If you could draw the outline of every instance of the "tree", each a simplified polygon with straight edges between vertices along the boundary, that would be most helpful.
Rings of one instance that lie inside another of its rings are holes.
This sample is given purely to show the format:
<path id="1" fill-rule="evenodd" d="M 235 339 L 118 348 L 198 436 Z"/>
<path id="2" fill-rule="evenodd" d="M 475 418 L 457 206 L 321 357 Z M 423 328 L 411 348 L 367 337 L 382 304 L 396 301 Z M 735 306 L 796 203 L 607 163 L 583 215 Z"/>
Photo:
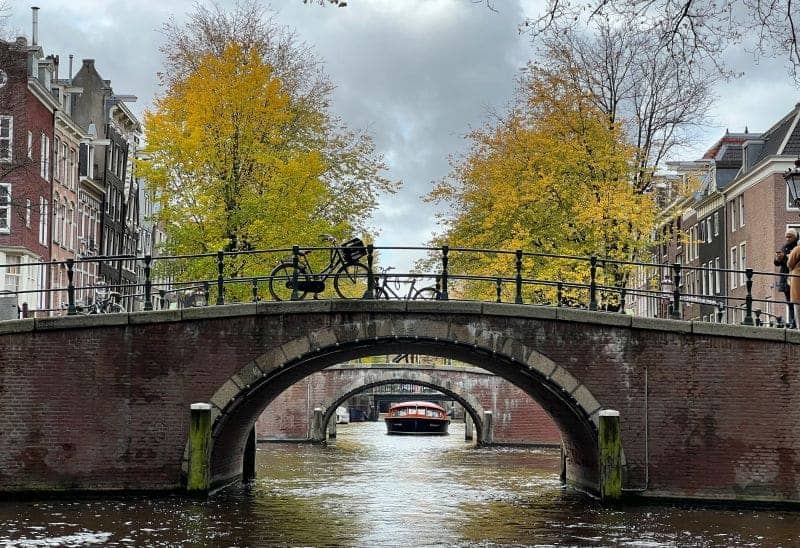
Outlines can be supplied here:
<path id="1" fill-rule="evenodd" d="M 606 113 L 597 108 L 594 98 L 576 89 L 574 75 L 557 76 L 550 73 L 540 73 L 529 78 L 521 88 L 518 104 L 506 115 L 469 134 L 470 149 L 464 156 L 453 161 L 450 175 L 438 184 L 427 199 L 450 205 L 450 214 L 442 217 L 444 232 L 435 238 L 436 245 L 446 242 L 453 247 L 523 250 L 549 254 L 580 256 L 596 255 L 607 259 L 629 260 L 649 245 L 646 235 L 654 222 L 654 206 L 651 199 L 636 192 L 630 181 L 634 150 L 625 143 L 620 124 L 610 125 Z M 523 266 L 526 278 L 551 279 L 586 284 L 589 264 L 580 261 L 526 256 Z M 513 275 L 513 255 L 452 253 L 452 271 L 490 276 Z M 623 286 L 628 269 L 609 264 L 601 273 L 601 280 L 610 285 Z M 541 285 L 526 288 L 526 300 L 554 302 L 555 288 Z M 493 285 L 470 283 L 459 288 L 465 295 L 487 297 L 495 294 Z M 581 291 L 572 291 L 572 297 L 578 297 Z"/>
<path id="2" fill-rule="evenodd" d="M 312 50 L 298 41 L 295 35 L 276 23 L 257 0 L 238 0 L 228 12 L 216 2 L 197 6 L 182 25 L 170 20 L 164 26 L 166 41 L 161 50 L 164 55 L 165 69 L 161 76 L 161 84 L 168 89 L 184 80 L 195 71 L 204 55 L 220 56 L 230 43 L 237 44 L 243 52 L 255 51 L 263 63 L 269 66 L 281 84 L 293 114 L 292 122 L 283 126 L 286 142 L 301 148 L 317 151 L 326 167 L 320 175 L 329 190 L 324 201 L 318 205 L 316 213 L 334 224 L 349 225 L 354 231 L 368 231 L 368 214 L 377 207 L 377 198 L 383 193 L 393 193 L 399 185 L 391 182 L 381 175 L 385 168 L 382 158 L 376 155 L 372 139 L 366 132 L 349 129 L 340 119 L 330 113 L 331 96 L 334 86 L 325 74 L 322 66 Z"/>
<path id="3" fill-rule="evenodd" d="M 782 56 L 787 59 L 796 80 L 800 74 L 800 51 L 797 37 L 798 5 L 790 0 L 736 0 L 725 2 L 710 0 L 591 0 L 585 3 L 562 0 L 548 0 L 541 14 L 524 22 L 522 29 L 538 36 L 556 27 L 584 25 L 587 21 L 608 19 L 618 26 L 624 26 L 640 34 L 652 36 L 668 54 L 685 63 L 697 64 L 708 59 L 719 66 L 719 57 L 730 47 L 744 45 L 749 46 L 761 56 Z"/>
<path id="4" fill-rule="evenodd" d="M 703 126 L 713 99 L 713 87 L 719 76 L 706 74 L 696 65 L 684 63 L 669 54 L 652 35 L 640 33 L 628 27 L 616 27 L 598 19 L 589 33 L 553 25 L 549 31 L 543 34 L 542 61 L 529 67 L 534 72 L 543 71 L 553 75 L 569 75 L 575 88 L 587 95 L 596 107 L 605 113 L 611 126 L 623 121 L 627 141 L 635 147 L 634 169 L 632 173 L 634 187 L 639 193 L 650 190 L 653 174 L 661 162 L 677 148 L 690 143 L 694 129 Z"/>
<path id="5" fill-rule="evenodd" d="M 296 127 L 299 118 L 289 95 L 272 69 L 254 49 L 246 51 L 233 41 L 218 55 L 207 53 L 200 58 L 195 69 L 184 80 L 174 82 L 165 95 L 156 99 L 154 111 L 145 113 L 147 144 L 139 168 L 159 206 L 158 217 L 164 224 L 168 236 L 167 251 L 177 254 L 209 253 L 217 250 L 238 251 L 253 249 L 284 248 L 296 242 L 314 242 L 318 234 L 328 232 L 342 236 L 349 235 L 354 227 L 348 220 L 369 213 L 370 205 L 329 216 L 325 210 L 333 192 L 323 175 L 331 169 L 322 150 L 308 146 L 308 142 L 329 140 L 325 125 L 301 128 L 311 139 L 298 141 Z M 228 260 L 227 277 L 243 277 L 266 274 L 280 257 L 254 255 Z M 216 273 L 213 259 L 183 265 L 185 278 L 210 277 Z"/>

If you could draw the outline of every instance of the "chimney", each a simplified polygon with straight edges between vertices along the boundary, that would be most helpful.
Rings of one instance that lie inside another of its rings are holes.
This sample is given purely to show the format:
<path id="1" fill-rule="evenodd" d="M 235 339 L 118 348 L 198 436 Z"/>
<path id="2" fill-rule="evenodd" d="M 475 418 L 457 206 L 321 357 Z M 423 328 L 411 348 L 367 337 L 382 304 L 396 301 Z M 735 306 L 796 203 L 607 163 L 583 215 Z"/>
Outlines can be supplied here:
<path id="1" fill-rule="evenodd" d="M 69 74 L 69 79 L 70 83 L 72 81 L 73 73 L 73 54 L 69 54 L 69 62 L 68 66 Z"/>
<path id="2" fill-rule="evenodd" d="M 38 15 L 39 7 L 35 6 L 31 7 L 32 13 L 32 46 L 38 45 Z"/>

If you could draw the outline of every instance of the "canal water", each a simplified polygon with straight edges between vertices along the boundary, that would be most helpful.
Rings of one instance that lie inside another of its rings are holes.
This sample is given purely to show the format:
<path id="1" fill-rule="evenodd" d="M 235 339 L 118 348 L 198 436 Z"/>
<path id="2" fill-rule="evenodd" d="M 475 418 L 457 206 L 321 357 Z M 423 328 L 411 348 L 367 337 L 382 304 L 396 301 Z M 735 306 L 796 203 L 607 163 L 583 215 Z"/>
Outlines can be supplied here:
<path id="1" fill-rule="evenodd" d="M 357 423 L 339 426 L 339 439 L 327 445 L 285 443 L 261 444 L 258 451 L 258 479 L 251 488 L 232 487 L 203 502 L 176 497 L 121 497 L 0 503 L 0 546 L 364 546 L 648 546 L 800 546 L 800 512 L 758 509 L 660 505 L 605 508 L 582 495 L 562 489 L 558 479 L 558 451 L 524 448 L 476 448 L 463 441 L 463 424 L 453 424 L 449 437 L 387 437 L 383 423 Z"/>

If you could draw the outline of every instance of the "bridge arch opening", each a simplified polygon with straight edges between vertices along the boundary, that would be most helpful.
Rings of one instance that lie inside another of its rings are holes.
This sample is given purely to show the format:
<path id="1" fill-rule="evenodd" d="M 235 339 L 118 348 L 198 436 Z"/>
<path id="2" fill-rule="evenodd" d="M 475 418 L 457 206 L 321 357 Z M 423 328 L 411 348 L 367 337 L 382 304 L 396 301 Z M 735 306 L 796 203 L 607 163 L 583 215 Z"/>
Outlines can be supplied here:
<path id="1" fill-rule="evenodd" d="M 211 469 L 212 487 L 220 487 L 240 477 L 242 473 L 242 459 L 247 441 L 260 414 L 281 392 L 307 376 L 333 365 L 374 355 L 413 353 L 453 359 L 490 371 L 522 389 L 548 413 L 561 432 L 566 459 L 565 476 L 569 483 L 583 489 L 596 492 L 599 484 L 599 457 L 597 443 L 598 414 L 602 407 L 589 390 L 563 368 L 535 350 L 499 333 L 482 334 L 469 342 L 461 342 L 455 337 L 431 337 L 433 333 L 450 331 L 451 327 L 447 321 L 437 327 L 435 319 L 422 322 L 404 322 L 402 334 L 366 337 L 362 334 L 381 332 L 380 322 L 362 324 L 352 329 L 332 327 L 316 331 L 271 350 L 245 366 L 228 380 L 211 398 L 216 408 L 212 433 Z"/>
<path id="2" fill-rule="evenodd" d="M 471 418 L 475 427 L 476 444 L 481 445 L 487 438 L 484 423 L 484 408 L 476 398 L 460 387 L 437 376 L 419 372 L 404 371 L 393 371 L 382 374 L 375 373 L 362 380 L 357 381 L 345 387 L 335 396 L 323 404 L 323 418 L 321 428 L 323 436 L 328 430 L 328 426 L 339 406 L 353 396 L 375 387 L 396 384 L 408 384 L 430 388 L 446 395 L 460 404 Z"/>

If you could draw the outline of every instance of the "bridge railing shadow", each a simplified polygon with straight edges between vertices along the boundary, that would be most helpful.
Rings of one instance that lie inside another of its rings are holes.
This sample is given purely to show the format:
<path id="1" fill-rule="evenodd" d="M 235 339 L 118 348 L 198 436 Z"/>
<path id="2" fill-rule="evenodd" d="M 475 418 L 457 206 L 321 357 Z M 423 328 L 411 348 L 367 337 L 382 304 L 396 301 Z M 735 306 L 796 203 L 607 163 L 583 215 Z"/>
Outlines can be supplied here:
<path id="1" fill-rule="evenodd" d="M 119 295 L 120 308 L 125 311 L 152 310 L 275 300 L 329 299 L 464 300 L 574 308 L 678 319 L 701 319 L 714 322 L 783 326 L 781 317 L 771 308 L 778 302 L 771 298 L 787 274 L 760 271 L 627 261 L 595 256 L 574 256 L 528 251 L 438 247 L 377 247 L 355 239 L 343 244 L 176 255 L 150 256 L 127 255 L 86 257 L 59 261 L 0 264 L 4 290 L 0 294 L 0 319 L 79 314 L 104 271 L 107 287 Z M 377 263 L 381 251 L 422 251 L 427 257 L 417 262 L 413 272 L 391 272 Z M 759 288 L 760 299 L 753 296 L 754 283 Z"/>

